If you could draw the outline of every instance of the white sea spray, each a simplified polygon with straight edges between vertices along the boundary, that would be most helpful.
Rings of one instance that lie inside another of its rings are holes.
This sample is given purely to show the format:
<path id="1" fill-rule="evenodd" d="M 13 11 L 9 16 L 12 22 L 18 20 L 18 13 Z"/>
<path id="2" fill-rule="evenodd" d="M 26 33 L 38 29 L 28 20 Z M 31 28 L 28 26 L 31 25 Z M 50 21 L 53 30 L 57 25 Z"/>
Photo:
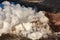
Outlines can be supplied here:
<path id="1" fill-rule="evenodd" d="M 9 33 L 18 35 L 23 34 L 21 36 L 27 37 L 34 40 L 37 39 L 44 37 L 46 37 L 46 35 L 51 33 L 51 32 L 50 28 L 48 24 L 49 20 L 45 15 L 45 12 L 44 11 L 40 11 L 36 13 L 35 10 L 34 10 L 30 7 L 26 8 L 26 7 L 19 5 L 21 4 L 18 4 L 14 5 L 9 3 L 11 2 L 5 1 L 1 3 L 5 6 L 4 7 L 3 10 L 1 7 L 0 10 L 0 34 L 1 36 L 4 32 L 5 34 Z"/>

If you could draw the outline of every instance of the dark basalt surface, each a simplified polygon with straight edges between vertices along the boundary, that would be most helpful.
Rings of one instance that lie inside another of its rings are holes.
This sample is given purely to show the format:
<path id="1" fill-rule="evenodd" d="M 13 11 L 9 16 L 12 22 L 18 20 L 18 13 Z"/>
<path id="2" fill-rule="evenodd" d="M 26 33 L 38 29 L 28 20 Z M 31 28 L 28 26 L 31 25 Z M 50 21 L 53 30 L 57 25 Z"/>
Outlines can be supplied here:
<path id="1" fill-rule="evenodd" d="M 3 34 L 2 36 L 0 36 L 0 40 L 31 40 L 32 39 L 26 38 L 26 37 L 21 37 L 21 36 L 13 35 L 13 34 Z M 41 38 L 41 39 L 39 39 L 39 40 L 59 40 L 60 39 L 60 37 L 57 36 L 56 35 L 52 35 L 47 38 Z M 38 39 L 37 39 L 38 40 Z"/>
<path id="2" fill-rule="evenodd" d="M 46 15 L 49 19 L 50 22 L 49 23 L 50 27 L 56 32 L 60 32 L 60 12 L 55 13 L 51 13 L 47 12 Z"/>
<path id="3" fill-rule="evenodd" d="M 18 36 L 14 34 L 2 34 L 2 36 L 0 36 L 0 40 L 32 40 L 25 37 Z"/>

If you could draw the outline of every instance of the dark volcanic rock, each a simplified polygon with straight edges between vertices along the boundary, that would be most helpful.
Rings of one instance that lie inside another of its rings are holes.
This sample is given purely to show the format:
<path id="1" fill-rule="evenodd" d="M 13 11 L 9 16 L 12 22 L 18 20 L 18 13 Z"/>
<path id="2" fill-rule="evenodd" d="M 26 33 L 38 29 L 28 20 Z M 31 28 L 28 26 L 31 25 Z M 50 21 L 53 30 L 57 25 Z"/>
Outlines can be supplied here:
<path id="1" fill-rule="evenodd" d="M 2 36 L 0 36 L 0 40 L 31 40 L 31 39 L 24 37 L 18 36 L 14 34 L 2 34 Z"/>
<path id="2" fill-rule="evenodd" d="M 56 13 L 47 13 L 46 16 L 50 19 L 50 23 L 49 24 L 54 31 L 59 32 L 60 32 L 60 12 Z"/>
<path id="3" fill-rule="evenodd" d="M 8 34 L 2 34 L 4 35 L 0 36 L 0 40 L 21 40 L 19 39 L 21 38 L 16 35 L 10 34 L 12 35 Z"/>

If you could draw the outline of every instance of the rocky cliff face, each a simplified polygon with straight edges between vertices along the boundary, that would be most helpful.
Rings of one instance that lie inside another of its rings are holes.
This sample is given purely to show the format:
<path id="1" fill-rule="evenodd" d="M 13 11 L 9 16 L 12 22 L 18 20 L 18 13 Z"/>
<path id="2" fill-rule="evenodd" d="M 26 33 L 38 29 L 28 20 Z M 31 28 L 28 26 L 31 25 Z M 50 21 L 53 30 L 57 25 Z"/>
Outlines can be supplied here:
<path id="1" fill-rule="evenodd" d="M 60 32 L 60 12 L 56 12 L 58 13 L 48 13 L 46 14 L 49 19 L 50 19 L 50 23 L 49 23 L 54 31 L 59 32 Z"/>

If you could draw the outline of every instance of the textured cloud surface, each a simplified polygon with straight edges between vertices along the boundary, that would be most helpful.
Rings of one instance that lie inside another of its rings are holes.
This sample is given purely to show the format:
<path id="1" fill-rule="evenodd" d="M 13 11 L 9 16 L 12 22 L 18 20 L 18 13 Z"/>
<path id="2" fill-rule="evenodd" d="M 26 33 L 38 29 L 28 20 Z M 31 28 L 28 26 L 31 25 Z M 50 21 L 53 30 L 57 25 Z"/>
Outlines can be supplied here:
<path id="1" fill-rule="evenodd" d="M 43 11 L 41 11 L 37 13 L 36 14 L 35 10 L 31 10 L 33 9 L 29 7 L 27 8 L 23 6 L 20 6 L 20 4 L 14 4 L 16 5 L 9 3 L 11 2 L 5 1 L 1 3 L 3 4 L 1 5 L 4 5 L 2 9 L 0 6 L 0 35 L 4 33 L 5 34 L 10 33 L 18 35 L 20 35 L 20 34 L 24 36 L 25 37 L 27 37 L 33 39 L 38 39 L 42 37 L 45 37 L 46 35 L 51 33 L 51 31 L 49 29 L 49 24 L 48 26 L 49 19 L 45 16 L 45 12 Z"/>

